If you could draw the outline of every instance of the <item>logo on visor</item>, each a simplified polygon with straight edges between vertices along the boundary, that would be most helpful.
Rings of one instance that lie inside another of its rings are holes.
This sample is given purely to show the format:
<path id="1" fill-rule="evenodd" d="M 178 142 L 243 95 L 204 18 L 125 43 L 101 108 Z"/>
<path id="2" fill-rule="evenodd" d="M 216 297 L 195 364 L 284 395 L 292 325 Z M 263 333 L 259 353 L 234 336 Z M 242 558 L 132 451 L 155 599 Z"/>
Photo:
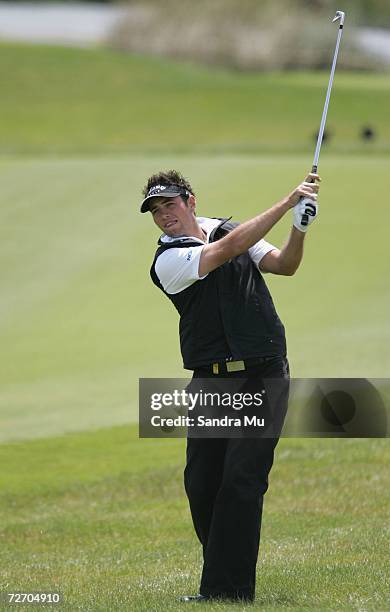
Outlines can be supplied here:
<path id="1" fill-rule="evenodd" d="M 151 195 L 155 195 L 155 194 L 167 189 L 167 186 L 162 185 L 158 185 L 153 187 L 149 190 L 149 196 Z"/>

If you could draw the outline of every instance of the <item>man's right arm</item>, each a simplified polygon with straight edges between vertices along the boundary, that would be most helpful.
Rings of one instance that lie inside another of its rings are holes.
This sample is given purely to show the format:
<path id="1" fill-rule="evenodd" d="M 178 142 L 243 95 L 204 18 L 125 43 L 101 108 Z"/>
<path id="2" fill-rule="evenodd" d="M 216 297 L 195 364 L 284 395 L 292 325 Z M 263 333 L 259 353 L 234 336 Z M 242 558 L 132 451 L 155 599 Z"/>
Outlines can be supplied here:
<path id="1" fill-rule="evenodd" d="M 215 242 L 207 244 L 202 250 L 199 265 L 199 276 L 202 277 L 232 258 L 237 256 L 245 252 L 252 246 L 266 235 L 270 230 L 284 215 L 288 210 L 296 205 L 301 197 L 307 196 L 316 200 L 319 187 L 315 182 L 311 183 L 310 180 L 321 180 L 317 174 L 309 174 L 303 182 L 286 197 L 261 214 L 243 223 L 232 231 L 225 237 Z"/>

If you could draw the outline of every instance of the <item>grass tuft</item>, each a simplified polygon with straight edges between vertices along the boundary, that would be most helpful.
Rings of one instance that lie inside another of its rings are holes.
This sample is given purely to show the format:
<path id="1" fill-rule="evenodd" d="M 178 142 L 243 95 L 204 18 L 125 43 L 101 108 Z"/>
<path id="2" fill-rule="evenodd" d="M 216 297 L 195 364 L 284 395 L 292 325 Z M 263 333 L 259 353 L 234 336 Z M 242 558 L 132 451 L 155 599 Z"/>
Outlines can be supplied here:
<path id="1" fill-rule="evenodd" d="M 201 564 L 200 547 L 194 535 L 182 483 L 184 440 L 138 440 L 135 427 L 122 427 L 87 433 L 1 446 L 2 475 L 0 504 L 2 588 L 59 589 L 64 597 L 64 610 L 108 610 L 130 609 L 139 612 L 183 609 L 176 599 L 182 594 L 197 592 Z M 269 491 L 266 497 L 258 572 L 257 596 L 254 606 L 239 606 L 243 609 L 387 610 L 386 574 L 387 544 L 385 503 L 389 504 L 388 445 L 385 440 L 282 440 L 279 445 Z M 206 607 L 211 610 L 234 610 L 238 606 L 215 602 Z M 31 457 L 31 463 L 20 471 L 22 455 Z M 330 480 L 333 486 L 323 486 Z"/>

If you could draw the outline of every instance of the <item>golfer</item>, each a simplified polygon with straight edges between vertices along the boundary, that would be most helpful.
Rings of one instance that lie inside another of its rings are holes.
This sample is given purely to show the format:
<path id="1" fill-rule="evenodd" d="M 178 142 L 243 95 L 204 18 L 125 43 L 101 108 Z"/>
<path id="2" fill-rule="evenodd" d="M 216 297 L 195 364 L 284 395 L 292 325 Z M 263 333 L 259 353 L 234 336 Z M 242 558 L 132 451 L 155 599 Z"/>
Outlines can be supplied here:
<path id="1" fill-rule="evenodd" d="M 214 379 L 219 385 L 225 379 L 234 379 L 260 389 L 264 378 L 280 379 L 288 384 L 289 374 L 284 327 L 278 316 L 262 273 L 291 276 L 296 272 L 302 259 L 306 231 L 317 215 L 318 174 L 311 174 L 287 196 L 260 214 L 241 224 L 233 224 L 230 220 L 196 216 L 196 199 L 194 189 L 181 173 L 172 170 L 152 175 L 144 188 L 141 212 L 149 211 L 162 233 L 151 269 L 152 280 L 173 303 L 180 315 L 180 342 L 184 368 L 194 371 L 192 383 L 200 379 Z M 181 601 L 206 601 L 212 599 L 252 601 L 255 595 L 255 576 L 259 545 L 263 498 L 268 486 L 268 477 L 272 464 L 278 437 L 189 437 L 187 441 L 187 462 L 185 470 L 185 485 L 195 530 L 203 548 L 203 569 L 198 594 L 182 596 Z M 280 250 L 263 239 L 267 232 L 293 208 L 293 225 L 285 245 Z M 304 204 L 303 197 L 311 198 L 312 204 Z M 258 189 L 254 188 L 253 199 L 257 198 Z M 287 392 L 283 400 L 287 409 Z"/>

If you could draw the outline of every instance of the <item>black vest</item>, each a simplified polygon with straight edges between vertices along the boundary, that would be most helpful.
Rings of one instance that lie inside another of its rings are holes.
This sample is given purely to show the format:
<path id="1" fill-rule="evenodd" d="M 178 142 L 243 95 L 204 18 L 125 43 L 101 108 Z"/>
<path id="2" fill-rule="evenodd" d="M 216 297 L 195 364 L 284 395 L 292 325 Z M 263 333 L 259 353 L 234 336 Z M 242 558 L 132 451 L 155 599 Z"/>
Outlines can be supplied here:
<path id="1" fill-rule="evenodd" d="M 208 365 L 214 362 L 247 359 L 255 357 L 286 354 L 286 344 L 284 327 L 277 314 L 270 294 L 263 278 L 247 252 L 240 255 L 225 263 L 210 273 L 202 280 L 197 281 L 183 291 L 172 295 L 165 292 L 155 271 L 155 265 L 158 257 L 167 249 L 200 246 L 199 242 L 186 238 L 168 243 L 160 242 L 150 272 L 152 280 L 167 296 L 173 303 L 180 315 L 180 342 L 184 368 L 191 370 L 203 365 Z M 209 242 L 213 242 L 221 238 L 238 225 L 223 218 L 220 224 L 210 233 Z"/>

